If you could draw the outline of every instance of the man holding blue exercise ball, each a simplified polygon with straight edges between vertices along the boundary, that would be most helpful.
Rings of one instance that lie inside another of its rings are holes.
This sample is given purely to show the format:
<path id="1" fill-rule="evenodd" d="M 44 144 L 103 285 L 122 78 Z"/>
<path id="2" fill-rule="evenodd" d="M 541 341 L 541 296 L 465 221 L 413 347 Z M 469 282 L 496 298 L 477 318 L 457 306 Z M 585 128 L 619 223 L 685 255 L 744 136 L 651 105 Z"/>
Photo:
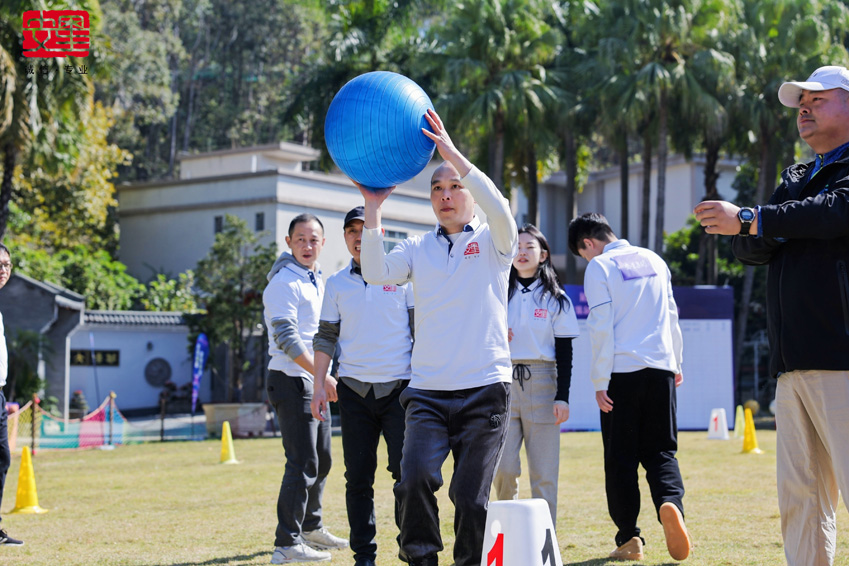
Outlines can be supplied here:
<path id="1" fill-rule="evenodd" d="M 385 254 L 381 224 L 381 205 L 395 188 L 372 190 L 357 184 L 365 200 L 361 257 L 363 278 L 373 284 L 400 284 L 413 281 L 416 313 L 411 382 L 399 398 L 407 413 L 400 481 L 394 486 L 400 514 L 399 558 L 412 565 L 436 566 L 442 546 L 435 493 L 442 485 L 441 468 L 450 450 L 456 463 L 448 494 L 455 506 L 455 531 L 454 560 L 456 566 L 480 565 L 490 488 L 507 430 L 512 369 L 508 343 L 507 294 L 509 269 L 517 252 L 518 231 L 507 202 L 491 180 L 456 149 L 437 114 L 430 109 L 425 116 L 433 132 L 421 129 L 435 144 L 445 162 L 436 169 L 431 179 L 431 202 L 439 224 L 432 232 L 406 239 Z M 475 216 L 475 202 L 487 214 L 487 224 Z"/>

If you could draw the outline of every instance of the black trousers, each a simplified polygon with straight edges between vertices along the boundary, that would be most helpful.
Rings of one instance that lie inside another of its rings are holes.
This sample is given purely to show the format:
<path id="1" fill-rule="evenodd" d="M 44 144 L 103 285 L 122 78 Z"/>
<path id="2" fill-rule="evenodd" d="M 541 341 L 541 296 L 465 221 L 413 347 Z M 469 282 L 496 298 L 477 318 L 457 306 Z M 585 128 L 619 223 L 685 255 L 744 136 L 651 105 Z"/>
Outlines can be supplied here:
<path id="1" fill-rule="evenodd" d="M 314 390 L 312 381 L 299 376 L 289 376 L 281 372 L 272 370 L 268 375 L 267 389 L 268 397 L 277 415 L 286 461 L 277 504 L 278 523 L 274 546 L 292 546 L 303 542 L 302 533 L 322 528 L 322 497 L 326 479 L 332 465 L 331 452 L 331 421 L 320 421 L 312 417 L 310 406 Z"/>
<path id="2" fill-rule="evenodd" d="M 1 387 L 0 390 L 0 505 L 2 500 L 6 477 L 10 465 L 11 459 L 8 436 L 8 426 L 7 422 L 8 416 L 6 409 L 6 400 Z"/>
<path id="3" fill-rule="evenodd" d="M 455 507 L 454 522 L 455 539 L 454 562 L 456 566 L 480 566 L 490 490 L 494 474 L 508 430 L 510 383 L 496 383 L 491 385 L 455 391 L 435 391 L 406 387 L 400 399 L 406 410 L 406 428 L 401 466 L 401 479 L 394 489 L 400 508 L 401 531 L 399 541 L 399 559 L 412 564 L 429 566 L 437 564 L 437 553 L 443 549 L 435 492 L 443 485 L 441 468 L 450 450 L 454 459 L 454 470 L 448 494 Z"/>
<path id="4" fill-rule="evenodd" d="M 342 432 L 342 442 L 345 467 L 347 512 L 350 529 L 350 545 L 356 560 L 376 559 L 376 525 L 373 487 L 377 465 L 377 450 L 381 433 L 385 439 L 388 455 L 388 469 L 396 483 L 400 480 L 402 451 L 405 427 L 405 412 L 398 399 L 404 388 L 399 387 L 387 396 L 376 399 L 372 388 L 364 398 L 340 380 L 337 386 Z M 396 524 L 399 524 L 399 512 L 397 500 L 395 500 L 395 510 Z"/>
<path id="5" fill-rule="evenodd" d="M 640 508 L 640 494 L 637 469 L 641 464 L 645 470 L 656 512 L 664 502 L 672 502 L 683 512 L 684 487 L 676 457 L 677 445 L 676 389 L 672 372 L 656 369 L 646 369 L 630 373 L 612 373 L 608 394 L 613 401 L 613 410 L 608 413 L 601 412 L 601 428 L 604 447 L 605 482 L 609 513 L 618 529 L 615 539 L 618 547 L 641 533 L 637 523 Z"/>

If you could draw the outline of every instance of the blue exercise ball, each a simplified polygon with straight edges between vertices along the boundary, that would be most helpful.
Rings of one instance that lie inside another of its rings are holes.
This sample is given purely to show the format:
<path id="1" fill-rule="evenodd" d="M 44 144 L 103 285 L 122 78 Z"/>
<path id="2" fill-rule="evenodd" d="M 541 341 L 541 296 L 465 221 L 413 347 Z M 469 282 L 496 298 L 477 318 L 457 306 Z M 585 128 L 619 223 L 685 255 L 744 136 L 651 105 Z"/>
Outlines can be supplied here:
<path id="1" fill-rule="evenodd" d="M 407 181 L 420 173 L 431 160 L 436 144 L 421 132 L 422 128 L 431 129 L 425 117 L 426 111 L 433 106 L 427 94 L 413 81 L 397 73 L 378 71 L 363 74 L 349 81 L 336 95 L 330 105 L 325 121 L 325 140 L 330 156 L 339 168 L 350 178 L 367 187 L 376 189 L 390 187 Z"/>

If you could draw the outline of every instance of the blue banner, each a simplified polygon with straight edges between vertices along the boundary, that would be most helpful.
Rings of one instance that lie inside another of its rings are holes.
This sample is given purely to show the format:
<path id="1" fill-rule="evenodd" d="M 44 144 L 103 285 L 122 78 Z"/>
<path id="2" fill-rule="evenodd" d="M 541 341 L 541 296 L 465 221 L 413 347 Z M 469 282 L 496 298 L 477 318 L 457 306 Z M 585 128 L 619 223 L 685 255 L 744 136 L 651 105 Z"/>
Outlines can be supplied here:
<path id="1" fill-rule="evenodd" d="M 209 343 L 205 333 L 200 333 L 197 338 L 194 351 L 193 366 L 192 393 L 192 397 L 191 414 L 195 413 L 197 401 L 199 395 L 200 383 L 203 372 L 205 368 L 209 352 Z"/>

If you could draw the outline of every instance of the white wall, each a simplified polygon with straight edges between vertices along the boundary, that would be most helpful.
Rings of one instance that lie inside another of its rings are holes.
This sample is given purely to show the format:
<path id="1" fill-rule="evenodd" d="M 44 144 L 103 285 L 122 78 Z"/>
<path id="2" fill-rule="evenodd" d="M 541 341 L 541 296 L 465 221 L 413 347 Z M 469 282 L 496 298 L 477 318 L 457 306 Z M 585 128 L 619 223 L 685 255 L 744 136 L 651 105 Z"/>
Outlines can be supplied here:
<path id="1" fill-rule="evenodd" d="M 254 228 L 256 213 L 264 213 L 267 237 L 262 243 L 276 242 L 278 254 L 288 249 L 285 243 L 289 223 L 297 215 L 304 212 L 315 214 L 324 222 L 328 239 L 320 261 L 325 276 L 331 274 L 349 260 L 349 255 L 341 237 L 343 217 L 353 207 L 362 205 L 362 197 L 354 186 L 344 177 L 317 173 L 276 173 L 138 186 L 120 189 L 120 258 L 128 267 L 128 272 L 142 281 L 149 281 L 157 273 L 163 272 L 174 277 L 187 269 L 195 269 L 197 262 L 207 254 L 214 241 L 214 217 L 233 214 L 247 221 L 249 227 Z M 384 205 L 383 222 L 385 229 L 405 232 L 409 235 L 419 234 L 432 229 L 436 222 L 429 198 L 429 188 L 400 186 Z"/>

